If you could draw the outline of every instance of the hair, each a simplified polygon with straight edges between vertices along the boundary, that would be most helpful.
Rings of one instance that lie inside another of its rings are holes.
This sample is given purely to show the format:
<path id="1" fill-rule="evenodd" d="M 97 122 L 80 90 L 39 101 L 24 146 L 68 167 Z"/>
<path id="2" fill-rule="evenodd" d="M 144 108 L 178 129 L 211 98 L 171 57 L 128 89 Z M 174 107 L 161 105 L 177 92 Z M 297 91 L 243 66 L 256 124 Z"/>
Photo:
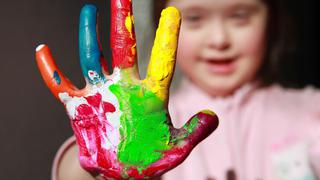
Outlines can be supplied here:
<path id="1" fill-rule="evenodd" d="M 278 83 L 284 86 L 292 86 L 295 84 L 293 82 L 289 82 L 286 71 L 284 71 L 288 69 L 286 65 L 291 62 L 296 47 L 295 40 L 295 36 L 294 25 L 293 20 L 285 8 L 285 4 L 284 0 L 262 0 L 267 5 L 268 9 L 267 35 L 266 40 L 266 53 L 264 57 L 265 58 L 262 66 L 258 72 L 257 76 L 262 82 L 262 86 L 267 86 L 273 83 Z M 158 22 L 161 15 L 161 11 L 166 7 L 167 0 L 154 0 L 153 8 L 154 16 L 154 27 L 157 27 Z"/>

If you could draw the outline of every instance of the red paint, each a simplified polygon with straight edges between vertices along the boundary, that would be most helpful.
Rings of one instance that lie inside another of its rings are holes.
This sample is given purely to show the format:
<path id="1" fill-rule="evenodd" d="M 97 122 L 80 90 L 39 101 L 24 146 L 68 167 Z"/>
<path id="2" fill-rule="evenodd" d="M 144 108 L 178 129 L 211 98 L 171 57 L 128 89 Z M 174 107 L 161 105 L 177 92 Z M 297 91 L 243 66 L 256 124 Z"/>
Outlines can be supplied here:
<path id="1" fill-rule="evenodd" d="M 117 159 L 117 155 L 115 151 L 106 149 L 103 147 L 104 141 L 108 141 L 108 137 L 106 137 L 106 132 L 115 129 L 107 121 L 105 113 L 110 112 L 115 112 L 115 106 L 108 102 L 102 101 L 102 97 L 100 93 L 95 93 L 97 94 L 91 96 L 85 97 L 88 104 L 82 104 L 77 107 L 76 112 L 76 116 L 71 122 L 77 141 L 79 148 L 79 156 L 80 162 L 82 167 L 94 175 L 100 174 L 104 174 L 109 177 L 112 177 L 117 179 L 121 179 L 121 175 L 122 167 Z"/>
<path id="2" fill-rule="evenodd" d="M 95 95 L 86 97 L 85 98 L 89 104 L 93 106 L 94 108 L 99 109 L 99 107 L 101 103 L 102 97 L 100 93 L 96 93 Z"/>
<path id="3" fill-rule="evenodd" d="M 93 175 L 101 175 L 106 178 L 123 179 L 130 179 L 128 178 L 141 179 L 151 177 L 159 176 L 173 168 L 174 168 L 184 161 L 195 146 L 214 131 L 218 125 L 218 120 L 217 116 L 212 116 L 201 112 L 196 115 L 199 121 L 193 133 L 189 134 L 185 129 L 174 129 L 173 126 L 171 132 L 172 138 L 173 148 L 163 152 L 163 157 L 149 166 L 139 171 L 139 167 L 127 165 L 120 163 L 117 157 L 117 153 L 114 151 L 106 149 L 102 146 L 107 137 L 104 136 L 108 130 L 112 130 L 112 128 L 107 122 L 107 118 L 103 115 L 107 112 L 115 112 L 115 108 L 110 102 L 103 102 L 101 94 L 98 93 L 94 95 L 86 97 L 88 104 L 82 104 L 78 106 L 76 116 L 72 123 L 79 147 L 79 157 L 81 166 Z M 178 142 L 174 139 L 179 135 L 184 133 L 188 136 Z M 118 146 L 114 148 L 117 150 Z"/>
<path id="4" fill-rule="evenodd" d="M 126 68 L 134 67 L 136 55 L 136 50 L 132 50 L 136 43 L 134 28 L 131 35 L 127 28 L 126 29 L 125 21 L 128 15 L 132 15 L 132 6 L 130 0 L 111 0 L 111 44 L 113 63 L 113 67 Z"/>
<path id="5" fill-rule="evenodd" d="M 174 168 L 183 162 L 187 157 L 195 146 L 208 136 L 217 128 L 219 123 L 218 118 L 217 116 L 212 116 L 201 112 L 196 115 L 199 119 L 199 122 L 196 127 L 193 133 L 189 135 L 186 139 L 182 140 L 184 141 L 183 146 L 179 146 L 177 145 L 173 148 L 169 150 L 164 152 L 164 157 L 159 160 L 148 167 L 143 173 L 144 175 L 149 177 L 158 176 Z M 181 132 L 184 129 L 180 129 Z M 191 121 L 190 119 L 188 123 Z"/>
<path id="6" fill-rule="evenodd" d="M 106 112 L 112 112 L 112 113 L 116 111 L 115 107 L 110 103 L 106 102 L 103 103 L 103 108 L 104 108 Z"/>
<path id="7" fill-rule="evenodd" d="M 171 131 L 172 143 L 172 149 L 163 152 L 163 157 L 144 169 L 140 174 L 139 168 L 120 163 L 117 156 L 117 147 L 113 148 L 116 150 L 108 150 L 103 146 L 105 141 L 108 141 L 107 133 L 115 129 L 109 124 L 105 115 L 107 112 L 112 113 L 116 111 L 115 106 L 109 102 L 103 102 L 101 94 L 97 93 L 94 95 L 86 97 L 87 103 L 79 105 L 76 109 L 75 118 L 71 119 L 71 124 L 74 131 L 79 149 L 79 159 L 82 167 L 95 176 L 100 174 L 106 178 L 123 179 L 128 179 L 131 177 L 135 179 L 158 176 L 179 165 L 189 154 L 196 145 L 215 130 L 218 125 L 218 118 L 204 113 L 198 113 L 199 122 L 194 131 L 179 143 L 174 139 L 178 139 L 177 136 L 188 132 L 184 129 L 176 129 Z M 132 15 L 132 11 L 131 0 L 111 0 L 111 4 L 112 16 L 111 21 L 112 25 L 111 30 L 111 46 L 113 53 L 113 67 L 125 68 L 129 68 L 134 66 L 136 62 L 135 40 L 134 29 L 130 35 L 125 25 L 125 21 L 128 15 Z M 83 97 L 87 93 L 86 89 L 82 90 L 78 90 L 61 72 L 57 67 L 47 46 L 45 46 L 36 52 L 36 56 L 38 65 L 41 73 L 47 85 L 55 96 L 59 99 L 59 93 L 67 92 L 70 96 Z M 60 76 L 62 81 L 59 85 L 52 80 L 53 74 L 56 70 Z M 107 71 L 106 64 L 102 63 L 104 70 Z M 122 142 L 126 139 L 122 137 Z M 101 56 L 101 61 L 104 59 Z"/>
<path id="8" fill-rule="evenodd" d="M 77 111 L 77 116 L 75 117 L 75 121 L 85 121 L 85 123 L 79 123 L 79 125 L 84 126 L 89 126 L 89 123 L 92 121 L 87 121 L 87 119 L 90 119 L 95 116 L 95 115 L 92 108 L 89 106 L 85 104 L 82 104 L 78 106 Z"/>

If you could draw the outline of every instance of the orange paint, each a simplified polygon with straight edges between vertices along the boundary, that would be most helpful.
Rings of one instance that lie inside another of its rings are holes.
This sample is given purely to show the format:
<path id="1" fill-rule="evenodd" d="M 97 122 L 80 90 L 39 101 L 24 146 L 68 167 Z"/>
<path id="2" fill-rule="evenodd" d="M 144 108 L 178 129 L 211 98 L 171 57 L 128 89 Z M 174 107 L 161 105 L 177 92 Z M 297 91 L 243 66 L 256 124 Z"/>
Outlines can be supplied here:
<path id="1" fill-rule="evenodd" d="M 83 95 L 85 90 L 83 90 L 79 91 L 62 73 L 53 60 L 51 52 L 47 45 L 39 45 L 36 51 L 36 61 L 41 74 L 46 84 L 51 91 L 58 100 L 59 98 L 59 93 L 66 92 L 72 96 L 79 96 Z M 59 76 L 61 80 L 60 84 L 57 84 L 54 78 L 54 72 L 58 73 Z"/>

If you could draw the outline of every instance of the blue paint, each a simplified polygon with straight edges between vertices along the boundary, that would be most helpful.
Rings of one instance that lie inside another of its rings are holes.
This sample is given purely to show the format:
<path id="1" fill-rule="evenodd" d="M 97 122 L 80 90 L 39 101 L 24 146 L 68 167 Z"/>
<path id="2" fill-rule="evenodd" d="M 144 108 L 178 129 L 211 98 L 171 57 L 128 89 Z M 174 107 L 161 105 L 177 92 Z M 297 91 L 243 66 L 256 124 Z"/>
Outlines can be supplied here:
<path id="1" fill-rule="evenodd" d="M 80 14 L 79 33 L 79 47 L 80 63 L 83 74 L 91 84 L 96 84 L 104 80 L 104 75 L 103 75 L 101 66 L 100 61 L 101 54 L 97 38 L 96 25 L 96 19 L 97 9 L 94 5 L 88 4 L 83 7 Z M 89 71 L 93 71 L 97 73 L 98 77 L 99 78 L 91 78 L 87 75 Z"/>
<path id="2" fill-rule="evenodd" d="M 61 79 L 57 71 L 54 71 L 53 77 L 56 83 L 59 85 L 61 84 Z"/>

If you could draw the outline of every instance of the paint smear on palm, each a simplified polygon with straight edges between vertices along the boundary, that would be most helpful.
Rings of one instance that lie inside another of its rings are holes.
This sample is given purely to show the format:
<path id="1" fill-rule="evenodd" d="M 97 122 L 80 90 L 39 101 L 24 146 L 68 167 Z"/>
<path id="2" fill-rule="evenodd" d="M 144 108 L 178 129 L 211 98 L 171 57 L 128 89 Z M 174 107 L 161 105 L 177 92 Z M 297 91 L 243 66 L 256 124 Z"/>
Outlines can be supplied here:
<path id="1" fill-rule="evenodd" d="M 66 93 L 59 93 L 60 98 L 65 104 L 70 118 L 74 120 L 77 116 L 77 109 L 82 105 L 92 106 L 87 102 L 86 97 L 93 96 L 101 93 L 103 102 L 110 102 L 117 110 L 113 113 L 107 113 L 99 118 L 102 123 L 106 119 L 108 124 L 112 126 L 113 131 L 109 130 L 101 134 L 103 143 L 102 147 L 107 150 L 111 150 L 118 154 L 118 158 L 126 167 L 135 166 L 141 170 L 161 158 L 163 151 L 170 149 L 171 145 L 169 144 L 170 138 L 170 134 L 169 127 L 167 123 L 167 111 L 164 107 L 164 101 L 159 98 L 156 94 L 147 89 L 140 83 L 133 82 L 131 78 L 127 78 L 131 75 L 129 71 L 116 69 L 113 76 L 113 80 L 105 82 L 101 87 L 97 87 L 85 97 L 71 97 Z M 86 142 L 86 148 L 96 151 L 89 146 L 90 142 Z M 86 127 L 80 131 L 87 131 Z M 111 148 L 113 147 L 118 147 L 115 149 Z M 84 136 L 86 133 L 82 133 Z"/>
<path id="2" fill-rule="evenodd" d="M 140 85 L 132 85 L 120 80 L 117 84 L 110 86 L 110 90 L 116 95 L 119 101 L 121 111 L 124 112 L 121 117 L 121 124 L 120 133 L 122 138 L 125 138 L 120 144 L 118 148 L 118 157 L 121 162 L 130 166 L 136 166 L 142 168 L 148 166 L 162 157 L 162 152 L 171 148 L 169 143 L 170 139 L 170 134 L 169 127 L 166 122 L 168 118 L 166 110 L 164 108 L 164 102 L 154 93 Z"/>
<path id="3" fill-rule="evenodd" d="M 168 117 L 168 113 L 164 105 L 167 97 L 169 82 L 173 73 L 174 65 L 175 53 L 178 29 L 176 28 L 180 23 L 179 12 L 173 8 L 169 8 L 163 12 L 163 16 L 169 16 L 169 23 L 161 20 L 159 25 L 148 71 L 148 81 L 133 82 L 129 70 L 130 68 L 120 70 L 116 68 L 112 80 L 104 81 L 101 86 L 95 86 L 94 91 L 89 93 L 90 96 L 99 92 L 102 96 L 103 101 L 108 102 L 115 106 L 116 111 L 113 113 L 106 113 L 101 121 L 105 119 L 116 130 L 112 133 L 108 132 L 104 132 L 107 136 L 100 137 L 108 139 L 103 147 L 107 150 L 110 150 L 117 154 L 119 160 L 128 168 L 134 166 L 141 170 L 163 157 L 163 152 L 172 148 L 170 131 L 167 123 Z M 70 97 L 67 93 L 60 93 L 59 97 L 65 104 L 70 117 L 73 119 L 76 114 L 76 108 L 82 104 L 87 104 L 85 98 Z M 133 31 L 132 26 L 133 20 L 131 15 L 129 14 L 126 20 L 126 28 L 132 35 Z M 188 129 L 189 134 L 192 132 L 198 119 L 196 119 Z M 132 53 L 135 53 L 135 44 L 132 48 Z M 96 77 L 94 73 L 91 73 L 92 77 Z M 110 138 L 115 140 L 110 142 Z M 111 148 L 118 146 L 116 149 Z"/>

